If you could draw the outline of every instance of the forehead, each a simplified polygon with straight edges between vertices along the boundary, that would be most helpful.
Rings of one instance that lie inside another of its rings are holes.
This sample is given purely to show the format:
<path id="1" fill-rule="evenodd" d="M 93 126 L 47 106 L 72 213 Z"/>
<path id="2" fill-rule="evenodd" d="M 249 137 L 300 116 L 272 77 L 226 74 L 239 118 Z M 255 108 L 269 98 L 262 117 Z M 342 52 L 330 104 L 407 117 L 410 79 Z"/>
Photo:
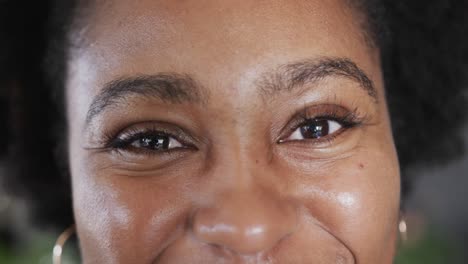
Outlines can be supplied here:
<path id="1" fill-rule="evenodd" d="M 355 62 L 370 75 L 371 79 L 379 77 L 378 60 L 377 51 L 366 44 L 365 33 L 360 24 L 360 16 L 343 1 L 337 0 L 289 0 L 260 1 L 256 0 L 231 1 L 197 0 L 175 1 L 120 1 L 98 1 L 92 6 L 92 10 L 86 18 L 86 24 L 74 40 L 80 42 L 72 56 L 71 72 L 67 86 L 92 87 L 96 89 L 87 89 L 91 98 L 106 83 L 120 77 L 135 74 L 152 74 L 158 72 L 179 72 L 190 73 L 208 87 L 219 86 L 220 82 L 231 87 L 239 87 L 249 83 L 260 73 L 287 62 L 323 56 L 348 58 Z"/>
<path id="2" fill-rule="evenodd" d="M 189 55 L 193 58 L 198 55 L 203 58 L 209 54 L 209 62 L 218 59 L 224 60 L 228 56 L 244 62 L 246 58 L 255 59 L 255 55 L 263 56 L 269 51 L 274 50 L 276 56 L 282 56 L 281 51 L 291 53 L 290 47 L 313 47 L 327 53 L 338 55 L 342 53 L 359 52 L 360 44 L 364 43 L 365 33 L 355 12 L 340 0 L 277 0 L 269 1 L 247 0 L 202 1 L 198 0 L 174 1 L 118 1 L 98 1 L 89 9 L 93 10 L 87 18 L 82 47 L 93 47 L 94 51 L 101 52 L 105 49 L 112 50 L 112 55 L 123 53 L 133 57 L 144 50 L 157 49 L 152 55 L 163 57 L 181 57 Z"/>

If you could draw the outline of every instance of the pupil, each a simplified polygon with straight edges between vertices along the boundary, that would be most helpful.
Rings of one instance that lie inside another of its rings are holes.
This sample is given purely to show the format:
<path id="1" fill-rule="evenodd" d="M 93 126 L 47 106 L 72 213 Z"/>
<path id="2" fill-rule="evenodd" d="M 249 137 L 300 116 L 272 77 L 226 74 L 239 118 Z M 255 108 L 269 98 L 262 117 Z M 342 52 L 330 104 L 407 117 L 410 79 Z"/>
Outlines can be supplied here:
<path id="1" fill-rule="evenodd" d="M 154 150 L 164 150 L 168 149 L 169 145 L 169 139 L 167 136 L 161 135 L 158 135 L 154 136 L 148 136 L 140 139 L 140 146 L 146 148 Z"/>
<path id="2" fill-rule="evenodd" d="M 327 136 L 329 132 L 329 128 L 328 121 L 326 120 L 313 120 L 312 122 L 306 125 L 301 127 L 301 133 L 304 138 L 310 139 L 314 139 L 322 137 Z"/>

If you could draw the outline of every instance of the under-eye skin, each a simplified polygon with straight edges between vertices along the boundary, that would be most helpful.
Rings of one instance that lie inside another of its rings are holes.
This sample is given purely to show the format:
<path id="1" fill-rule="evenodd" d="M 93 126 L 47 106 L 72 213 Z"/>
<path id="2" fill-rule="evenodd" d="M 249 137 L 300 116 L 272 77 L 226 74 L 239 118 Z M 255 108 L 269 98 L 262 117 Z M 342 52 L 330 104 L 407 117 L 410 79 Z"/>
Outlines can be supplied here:
<path id="1" fill-rule="evenodd" d="M 277 143 L 302 142 L 306 144 L 320 145 L 320 146 L 333 144 L 333 141 L 343 133 L 354 128 L 361 126 L 365 123 L 366 117 L 359 116 L 357 109 L 351 110 L 347 109 L 341 106 L 328 104 L 326 105 L 319 105 L 306 108 L 294 116 L 292 120 L 285 128 L 283 134 L 284 136 Z"/>

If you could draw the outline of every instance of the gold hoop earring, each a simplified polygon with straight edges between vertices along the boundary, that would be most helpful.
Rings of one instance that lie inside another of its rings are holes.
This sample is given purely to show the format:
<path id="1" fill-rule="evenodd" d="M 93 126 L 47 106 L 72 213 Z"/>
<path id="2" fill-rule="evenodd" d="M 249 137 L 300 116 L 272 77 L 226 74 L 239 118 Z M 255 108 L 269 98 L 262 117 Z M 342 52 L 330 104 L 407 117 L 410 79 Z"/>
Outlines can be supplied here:
<path id="1" fill-rule="evenodd" d="M 59 236 L 54 246 L 53 251 L 53 264 L 61 264 L 61 260 L 64 246 L 67 241 L 75 232 L 75 225 L 72 225 L 59 235 Z"/>
<path id="2" fill-rule="evenodd" d="M 400 235 L 402 242 L 406 242 L 408 239 L 408 233 L 407 235 L 408 227 L 406 221 L 404 218 L 405 217 L 402 217 L 399 222 L 398 227 Z"/>

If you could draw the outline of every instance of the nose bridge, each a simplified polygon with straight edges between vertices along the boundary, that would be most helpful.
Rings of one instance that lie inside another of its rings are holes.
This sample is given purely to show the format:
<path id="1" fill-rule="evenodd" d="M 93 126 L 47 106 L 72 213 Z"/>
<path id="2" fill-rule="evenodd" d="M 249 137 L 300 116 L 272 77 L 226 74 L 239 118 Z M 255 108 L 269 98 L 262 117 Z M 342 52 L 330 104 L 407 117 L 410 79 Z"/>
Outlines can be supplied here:
<path id="1" fill-rule="evenodd" d="M 259 180 L 262 164 L 265 165 L 266 163 L 260 161 L 265 161 L 269 156 L 268 142 L 263 142 L 262 138 L 257 138 L 255 129 L 250 129 L 251 125 L 241 118 L 232 118 L 228 127 L 224 128 L 216 134 L 216 147 L 212 149 L 209 158 L 211 160 L 210 165 L 207 169 L 208 177 L 218 182 L 223 182 L 231 188 L 250 188 L 246 185 L 254 184 L 252 183 Z M 238 113 L 239 116 L 245 115 L 245 113 Z"/>
<path id="2" fill-rule="evenodd" d="M 246 162 L 240 158 L 235 161 L 231 161 L 224 169 L 219 168 L 218 173 L 212 177 L 223 177 L 227 178 L 221 188 L 214 193 L 212 203 L 196 211 L 193 217 L 193 232 L 200 241 L 214 246 L 221 247 L 239 255 L 251 255 L 267 251 L 272 248 L 295 229 L 296 219 L 296 214 L 294 206 L 282 197 L 273 183 L 268 182 L 269 177 L 272 181 L 275 176 L 268 177 L 267 170 L 254 166 L 255 162 Z M 243 164 L 236 164 L 238 162 L 243 162 Z"/>

